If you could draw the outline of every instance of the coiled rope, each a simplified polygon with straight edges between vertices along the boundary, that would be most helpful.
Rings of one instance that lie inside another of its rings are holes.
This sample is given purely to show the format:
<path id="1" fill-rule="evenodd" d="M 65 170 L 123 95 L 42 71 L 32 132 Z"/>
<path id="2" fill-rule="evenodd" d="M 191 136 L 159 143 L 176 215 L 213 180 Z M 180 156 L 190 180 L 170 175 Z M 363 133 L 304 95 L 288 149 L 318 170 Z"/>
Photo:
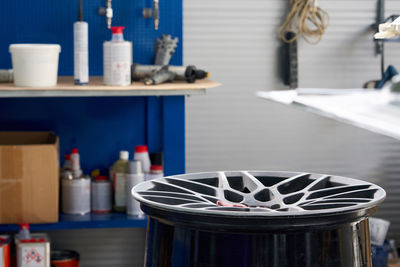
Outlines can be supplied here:
<path id="1" fill-rule="evenodd" d="M 301 35 L 307 42 L 311 44 L 315 44 L 319 43 L 329 23 L 329 16 L 327 12 L 320 8 L 317 4 L 317 0 L 290 0 L 290 10 L 285 20 L 278 30 L 278 38 L 283 41 L 287 43 L 293 42 Z M 286 34 L 288 32 L 293 32 L 292 38 L 288 38 Z"/>

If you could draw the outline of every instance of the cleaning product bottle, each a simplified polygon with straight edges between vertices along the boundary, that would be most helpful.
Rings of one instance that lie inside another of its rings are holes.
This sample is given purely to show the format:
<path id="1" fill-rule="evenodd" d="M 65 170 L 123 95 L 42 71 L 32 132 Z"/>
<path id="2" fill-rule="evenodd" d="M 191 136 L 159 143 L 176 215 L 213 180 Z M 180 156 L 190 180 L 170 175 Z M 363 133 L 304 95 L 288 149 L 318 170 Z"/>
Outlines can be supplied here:
<path id="1" fill-rule="evenodd" d="M 125 198 L 126 190 L 126 176 L 129 153 L 128 151 L 120 151 L 120 159 L 114 163 L 113 168 L 113 176 L 114 198 L 114 210 L 120 212 L 124 212 L 126 208 L 126 196 Z"/>
<path id="2" fill-rule="evenodd" d="M 30 230 L 29 230 L 30 228 L 28 223 L 20 223 L 19 226 L 19 240 L 29 240 L 31 239 Z"/>
<path id="3" fill-rule="evenodd" d="M 137 160 L 142 161 L 142 167 L 144 174 L 145 172 L 145 178 L 150 172 L 150 166 L 151 164 L 147 146 L 145 145 L 139 145 L 135 147 L 134 160 Z"/>
<path id="4" fill-rule="evenodd" d="M 123 29 L 126 27 L 120 26 L 118 27 L 111 27 L 112 33 L 112 40 L 104 42 L 103 46 L 104 60 L 104 84 L 109 85 L 126 86 L 131 84 L 131 76 L 132 54 L 132 42 L 124 41 L 123 36 Z"/>
<path id="5" fill-rule="evenodd" d="M 89 81 L 88 60 L 88 23 L 83 21 L 82 0 L 79 0 L 78 13 L 78 21 L 74 23 L 73 27 L 74 45 L 74 83 L 77 85 L 87 85 Z"/>
<path id="6" fill-rule="evenodd" d="M 146 180 L 150 180 L 158 178 L 160 178 L 164 177 L 163 168 L 163 166 L 161 165 L 151 165 L 150 169 L 150 173 L 146 176 Z"/>
<path id="7" fill-rule="evenodd" d="M 74 178 L 78 178 L 81 177 L 82 173 L 82 171 L 80 165 L 80 157 L 79 152 L 77 148 L 73 148 L 71 152 L 70 158 L 72 163 L 72 171 Z"/>
<path id="8" fill-rule="evenodd" d="M 63 170 L 72 170 L 72 164 L 70 154 L 66 154 L 65 153 L 64 158 Z"/>

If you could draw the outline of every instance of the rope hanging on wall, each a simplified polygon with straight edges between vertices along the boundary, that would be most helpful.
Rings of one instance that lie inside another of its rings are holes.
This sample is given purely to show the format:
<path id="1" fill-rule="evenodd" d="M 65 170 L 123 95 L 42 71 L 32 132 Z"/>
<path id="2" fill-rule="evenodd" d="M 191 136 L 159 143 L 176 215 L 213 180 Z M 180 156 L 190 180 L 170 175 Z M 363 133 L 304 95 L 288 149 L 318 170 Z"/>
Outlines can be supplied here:
<path id="1" fill-rule="evenodd" d="M 289 43 L 293 42 L 297 39 L 299 35 L 303 37 L 307 42 L 311 44 L 315 44 L 319 43 L 329 23 L 329 16 L 327 12 L 320 8 L 317 4 L 317 0 L 290 0 L 290 10 L 285 20 L 278 30 L 278 38 L 284 42 Z M 288 39 L 286 33 L 288 32 L 292 32 L 294 33 L 293 37 Z"/>

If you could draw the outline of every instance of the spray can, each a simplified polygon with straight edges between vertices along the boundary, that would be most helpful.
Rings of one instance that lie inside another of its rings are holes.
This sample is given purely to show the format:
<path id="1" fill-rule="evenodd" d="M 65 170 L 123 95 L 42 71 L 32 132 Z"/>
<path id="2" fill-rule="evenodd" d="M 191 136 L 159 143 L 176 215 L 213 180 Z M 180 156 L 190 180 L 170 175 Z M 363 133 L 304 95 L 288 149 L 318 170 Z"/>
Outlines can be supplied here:
<path id="1" fill-rule="evenodd" d="M 82 4 L 81 0 L 79 2 L 78 21 L 74 23 L 73 27 L 74 37 L 74 81 L 76 85 L 87 85 L 89 81 L 88 58 L 88 23 L 83 21 L 83 17 Z"/>
<path id="2" fill-rule="evenodd" d="M 128 215 L 141 216 L 145 215 L 144 214 L 140 208 L 140 205 L 138 201 L 134 199 L 132 194 L 131 192 L 133 187 L 138 184 L 144 181 L 144 174 L 142 168 L 142 162 L 137 160 L 133 160 L 135 161 L 129 161 L 128 164 L 127 172 L 126 177 L 126 193 L 127 213 Z"/>
<path id="3" fill-rule="evenodd" d="M 126 208 L 125 190 L 126 184 L 126 173 L 128 160 L 129 156 L 129 152 L 127 151 L 120 151 L 120 159 L 114 163 L 113 168 L 113 176 L 114 198 L 114 209 L 119 212 L 124 212 Z"/>
<path id="4" fill-rule="evenodd" d="M 109 85 L 126 86 L 131 84 L 131 77 L 130 73 L 132 61 L 132 42 L 124 41 L 123 36 L 123 31 L 124 27 L 111 27 L 112 33 L 112 40 L 104 42 L 103 46 L 104 60 L 104 84 Z"/>
<path id="5" fill-rule="evenodd" d="M 10 236 L 6 235 L 0 235 L 0 266 L 3 267 L 10 267 L 10 240 L 11 242 Z"/>
<path id="6" fill-rule="evenodd" d="M 108 213 L 111 211 L 112 207 L 112 190 L 111 183 L 107 178 L 107 176 L 98 176 L 92 181 L 91 190 L 92 188 L 91 198 L 92 202 L 91 200 L 92 212 L 95 213 Z"/>
<path id="7" fill-rule="evenodd" d="M 67 214 L 80 215 L 84 215 L 90 212 L 91 206 L 91 181 L 89 176 L 83 176 L 79 178 L 74 178 L 71 172 L 66 171 L 61 179 L 62 207 L 62 212 Z"/>

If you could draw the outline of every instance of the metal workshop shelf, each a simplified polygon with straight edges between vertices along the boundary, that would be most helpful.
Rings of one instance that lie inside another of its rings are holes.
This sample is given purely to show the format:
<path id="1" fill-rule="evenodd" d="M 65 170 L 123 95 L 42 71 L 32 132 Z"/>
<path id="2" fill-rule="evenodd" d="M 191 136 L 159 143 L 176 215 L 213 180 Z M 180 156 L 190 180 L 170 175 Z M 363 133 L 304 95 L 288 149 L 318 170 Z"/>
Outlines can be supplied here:
<path id="1" fill-rule="evenodd" d="M 121 213 L 99 214 L 99 215 L 91 213 L 83 216 L 60 214 L 59 222 L 55 223 L 37 224 L 31 224 L 30 227 L 32 231 L 66 230 L 86 229 L 105 228 L 142 228 L 146 227 L 147 223 L 147 218 L 145 217 L 140 218 L 131 216 Z M 18 231 L 19 229 L 17 224 L 0 224 L 0 232 Z"/>

